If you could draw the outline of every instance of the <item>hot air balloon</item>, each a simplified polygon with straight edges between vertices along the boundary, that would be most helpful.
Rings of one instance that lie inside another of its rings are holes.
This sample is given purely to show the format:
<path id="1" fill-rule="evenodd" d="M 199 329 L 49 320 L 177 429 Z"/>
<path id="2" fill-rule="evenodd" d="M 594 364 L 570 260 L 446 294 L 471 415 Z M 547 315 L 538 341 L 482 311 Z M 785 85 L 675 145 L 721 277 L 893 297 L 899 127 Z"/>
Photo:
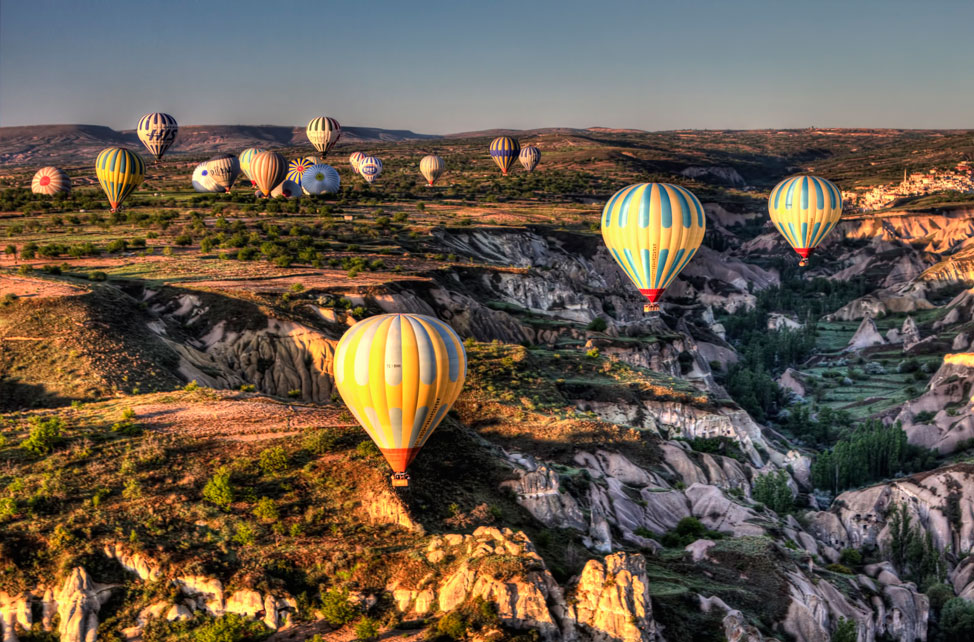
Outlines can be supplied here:
<path id="1" fill-rule="evenodd" d="M 220 154 L 207 161 L 207 171 L 214 182 L 224 191 L 229 192 L 235 180 L 240 173 L 240 167 L 238 158 L 231 154 Z"/>
<path id="2" fill-rule="evenodd" d="M 534 146 L 529 146 L 522 148 L 519 154 L 519 160 L 522 166 L 530 173 L 536 167 L 540 160 L 541 154 L 539 149 Z"/>
<path id="3" fill-rule="evenodd" d="M 356 173 L 360 170 L 358 166 L 362 159 L 366 157 L 365 153 L 359 152 L 355 152 L 350 155 L 349 160 L 350 165 L 351 165 Z"/>
<path id="4" fill-rule="evenodd" d="M 289 161 L 288 170 L 286 174 L 286 179 L 290 180 L 300 185 L 301 183 L 301 179 L 306 169 L 318 163 L 319 159 L 316 157 L 309 156 Z"/>
<path id="5" fill-rule="evenodd" d="M 604 241 L 614 259 L 649 302 L 643 309 L 647 312 L 659 311 L 658 301 L 666 288 L 693 257 L 702 242 L 706 227 L 704 210 L 698 199 L 686 188 L 664 183 L 644 183 L 627 186 L 613 195 L 603 210 L 601 226 Z"/>
<path id="6" fill-rule="evenodd" d="M 842 204 L 841 192 L 836 186 L 827 180 L 809 175 L 802 175 L 786 179 L 778 184 L 770 193 L 768 206 L 771 220 L 787 241 L 801 257 L 799 265 L 804 267 L 808 262 L 808 257 L 837 224 L 841 216 Z"/>
<path id="7" fill-rule="evenodd" d="M 360 161 L 359 166 L 359 172 L 368 183 L 373 183 L 374 181 L 382 171 L 382 163 L 376 156 L 367 156 Z"/>
<path id="8" fill-rule="evenodd" d="M 259 190 L 260 194 L 266 197 L 280 183 L 284 180 L 286 168 L 286 161 L 278 152 L 266 151 L 258 154 L 251 159 L 250 166 L 252 177 Z"/>
<path id="9" fill-rule="evenodd" d="M 170 115 L 163 113 L 150 113 L 141 118 L 137 127 L 137 133 L 138 137 L 155 159 L 159 160 L 173 143 L 178 132 L 178 126 L 176 120 Z"/>
<path id="10" fill-rule="evenodd" d="M 324 156 L 339 141 L 341 134 L 341 128 L 338 122 L 333 118 L 323 116 L 312 119 L 309 123 L 306 129 L 306 135 L 313 146 Z"/>
<path id="11" fill-rule="evenodd" d="M 193 188 L 198 192 L 209 193 L 223 191 L 216 183 L 209 174 L 206 161 L 197 165 L 193 173 L 191 180 Z"/>
<path id="12" fill-rule="evenodd" d="M 432 186 L 445 169 L 445 163 L 439 156 L 433 155 L 427 155 L 421 159 L 420 166 L 420 171 L 427 181 L 429 186 Z"/>
<path id="13" fill-rule="evenodd" d="M 143 182 L 145 173 L 145 164 L 143 159 L 136 153 L 125 148 L 111 147 L 105 149 L 99 153 L 96 159 L 96 174 L 100 184 L 107 196 L 113 213 L 119 210 L 122 202 L 131 192 Z"/>
<path id="14" fill-rule="evenodd" d="M 52 196 L 59 193 L 70 194 L 71 186 L 71 182 L 67 174 L 61 169 L 56 167 L 48 166 L 38 170 L 33 177 L 31 184 L 32 193 L 42 195 Z"/>
<path id="15" fill-rule="evenodd" d="M 296 199 L 302 197 L 302 189 L 300 185 L 293 181 L 288 179 L 285 179 L 271 191 L 270 196 L 273 198 L 282 197 L 290 199 Z"/>
<path id="16" fill-rule="evenodd" d="M 502 171 L 503 175 L 507 175 L 509 170 L 519 155 L 520 149 L 519 142 L 514 138 L 505 136 L 496 138 L 490 143 L 490 155 L 494 161 Z"/>
<path id="17" fill-rule="evenodd" d="M 239 156 L 240 169 L 247 177 L 250 181 L 252 185 L 257 185 L 256 184 L 251 174 L 250 167 L 251 160 L 258 154 L 264 151 L 263 149 L 252 147 L 244 150 Z"/>
<path id="18" fill-rule="evenodd" d="M 336 386 L 347 407 L 377 445 L 394 471 L 393 486 L 408 486 L 409 476 L 404 472 L 460 394 L 466 374 L 466 356 L 462 342 L 450 326 L 434 318 L 416 314 L 382 314 L 363 320 L 346 331 L 336 347 L 334 365 Z"/>
<path id="19" fill-rule="evenodd" d="M 310 195 L 314 195 L 326 193 L 337 193 L 340 188 L 340 177 L 338 172 L 332 167 L 326 164 L 315 164 L 305 170 L 300 184 L 304 192 Z"/>

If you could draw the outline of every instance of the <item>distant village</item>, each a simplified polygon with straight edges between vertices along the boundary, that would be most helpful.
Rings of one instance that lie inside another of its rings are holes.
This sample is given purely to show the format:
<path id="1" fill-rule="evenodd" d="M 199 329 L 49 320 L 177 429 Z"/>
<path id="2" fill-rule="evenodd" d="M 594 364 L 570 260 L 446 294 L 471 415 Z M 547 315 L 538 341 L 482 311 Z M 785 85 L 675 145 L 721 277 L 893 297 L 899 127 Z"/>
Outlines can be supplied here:
<path id="1" fill-rule="evenodd" d="M 931 169 L 927 171 L 908 174 L 904 171 L 903 182 L 879 186 L 861 190 L 842 191 L 843 200 L 847 210 L 856 211 L 869 211 L 881 209 L 889 206 L 899 198 L 949 191 L 953 191 L 970 193 L 974 192 L 974 167 L 969 161 L 962 161 L 952 169 Z"/>

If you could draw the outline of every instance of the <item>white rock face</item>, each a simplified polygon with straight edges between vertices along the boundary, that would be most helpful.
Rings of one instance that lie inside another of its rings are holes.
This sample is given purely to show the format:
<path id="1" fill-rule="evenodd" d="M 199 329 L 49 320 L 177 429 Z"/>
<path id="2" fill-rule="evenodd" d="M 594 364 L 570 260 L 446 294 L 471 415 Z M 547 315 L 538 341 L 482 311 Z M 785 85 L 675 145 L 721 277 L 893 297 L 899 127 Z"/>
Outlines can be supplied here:
<path id="1" fill-rule="evenodd" d="M 921 396 L 904 404 L 894 420 L 901 423 L 910 443 L 937 450 L 940 454 L 950 454 L 968 440 L 974 438 L 974 411 L 968 389 L 974 378 L 974 353 L 955 353 L 946 355 L 943 364 L 933 376 Z"/>
<path id="2" fill-rule="evenodd" d="M 83 568 L 77 566 L 66 577 L 55 597 L 59 616 L 59 639 L 63 642 L 96 642 L 98 623 L 98 612 L 101 606 L 110 596 L 111 587 L 100 585 L 94 582 Z"/>
<path id="3" fill-rule="evenodd" d="M 850 340 L 846 350 L 849 351 L 855 351 L 870 347 L 886 344 L 886 340 L 879 332 L 871 316 L 865 316 L 856 332 Z"/>
<path id="4" fill-rule="evenodd" d="M 518 502 L 528 510 L 534 517 L 547 526 L 585 530 L 586 526 L 585 518 L 574 497 L 562 491 L 557 472 L 542 463 L 535 470 L 528 472 L 516 467 L 515 471 L 520 475 L 519 480 L 506 482 L 501 485 L 511 489 L 518 496 Z"/>

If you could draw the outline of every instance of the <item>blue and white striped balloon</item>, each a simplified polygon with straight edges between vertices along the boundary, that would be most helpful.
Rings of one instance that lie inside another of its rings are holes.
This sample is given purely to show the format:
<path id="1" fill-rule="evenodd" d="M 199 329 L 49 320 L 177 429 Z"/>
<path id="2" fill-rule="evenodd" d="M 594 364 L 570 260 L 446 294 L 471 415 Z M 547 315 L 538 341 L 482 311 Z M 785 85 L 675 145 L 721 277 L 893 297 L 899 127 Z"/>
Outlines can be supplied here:
<path id="1" fill-rule="evenodd" d="M 327 193 L 337 193 L 340 188 L 340 177 L 338 172 L 332 167 L 326 164 L 315 164 L 305 170 L 302 176 L 300 185 L 306 194 L 313 195 Z"/>

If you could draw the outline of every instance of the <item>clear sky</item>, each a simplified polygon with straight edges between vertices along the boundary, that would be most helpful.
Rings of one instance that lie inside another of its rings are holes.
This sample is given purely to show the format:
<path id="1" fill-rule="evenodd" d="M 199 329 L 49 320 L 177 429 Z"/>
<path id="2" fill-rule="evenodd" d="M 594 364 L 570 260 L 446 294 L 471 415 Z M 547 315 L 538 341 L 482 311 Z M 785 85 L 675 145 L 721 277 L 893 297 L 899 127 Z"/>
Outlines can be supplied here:
<path id="1" fill-rule="evenodd" d="M 423 1 L 267 0 L 0 0 L 0 125 L 87 123 L 131 130 L 144 112 L 166 111 L 183 124 L 304 124 L 316 115 L 332 115 L 344 124 L 444 133 L 499 127 L 601 126 L 649 129 L 801 127 L 806 126 L 952 128 L 974 128 L 974 3 L 969 0 L 716 1 L 434 0 Z"/>

